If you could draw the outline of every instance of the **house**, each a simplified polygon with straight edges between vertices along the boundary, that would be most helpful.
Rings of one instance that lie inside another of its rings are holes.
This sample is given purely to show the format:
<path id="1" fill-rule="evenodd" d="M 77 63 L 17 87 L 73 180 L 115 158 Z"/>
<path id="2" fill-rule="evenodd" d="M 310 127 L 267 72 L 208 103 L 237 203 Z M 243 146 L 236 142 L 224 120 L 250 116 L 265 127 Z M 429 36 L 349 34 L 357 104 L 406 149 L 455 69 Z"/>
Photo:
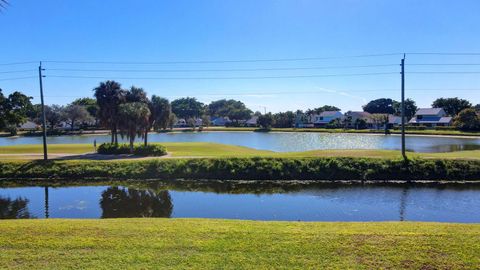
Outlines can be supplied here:
<path id="1" fill-rule="evenodd" d="M 408 122 L 410 125 L 417 126 L 421 125 L 429 127 L 444 126 L 450 126 L 452 122 L 452 117 L 448 117 L 445 112 L 442 108 L 422 108 L 417 110 L 417 111 L 413 118 Z"/>
<path id="2" fill-rule="evenodd" d="M 19 130 L 30 131 L 38 130 L 39 129 L 39 125 L 31 121 L 28 121 L 22 124 L 18 127 Z"/>
<path id="3" fill-rule="evenodd" d="M 227 117 L 213 117 L 215 118 L 211 118 L 211 124 L 214 126 L 225 126 L 231 122 L 231 120 Z"/>
<path id="4" fill-rule="evenodd" d="M 186 127 L 187 125 L 187 123 L 185 119 L 181 118 L 179 119 L 178 119 L 174 125 L 174 127 Z"/>
<path id="5" fill-rule="evenodd" d="M 257 122 L 258 120 L 258 116 L 252 116 L 250 119 L 245 122 L 245 126 L 250 127 L 256 127 L 258 126 Z"/>
<path id="6" fill-rule="evenodd" d="M 343 118 L 343 114 L 339 111 L 325 111 L 319 114 L 315 114 L 311 115 L 310 123 L 311 122 L 316 127 L 325 126 L 334 120 Z"/>
<path id="7" fill-rule="evenodd" d="M 345 117 L 350 117 L 351 121 L 350 119 L 348 126 L 350 128 L 360 129 L 373 128 L 374 122 L 370 113 L 362 111 L 350 111 L 346 113 L 345 112 Z"/>
<path id="8" fill-rule="evenodd" d="M 311 123 L 309 123 L 309 118 L 307 114 L 297 112 L 295 116 L 295 120 L 294 127 L 297 128 L 312 128 L 315 126 Z"/>

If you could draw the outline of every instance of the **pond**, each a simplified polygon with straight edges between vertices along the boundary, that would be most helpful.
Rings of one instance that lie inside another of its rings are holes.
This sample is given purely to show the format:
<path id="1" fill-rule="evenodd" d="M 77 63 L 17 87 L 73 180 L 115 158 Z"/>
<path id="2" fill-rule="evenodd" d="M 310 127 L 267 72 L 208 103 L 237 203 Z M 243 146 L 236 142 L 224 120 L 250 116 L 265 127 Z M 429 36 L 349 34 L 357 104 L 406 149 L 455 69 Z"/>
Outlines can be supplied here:
<path id="1" fill-rule="evenodd" d="M 125 183 L 119 186 L 103 184 L 92 186 L 64 186 L 60 187 L 16 186 L 0 187 L 0 218 L 109 218 L 132 217 L 173 217 L 238 219 L 255 220 L 312 221 L 422 221 L 480 223 L 480 185 L 418 185 L 399 184 L 395 185 L 325 184 L 318 183 L 302 184 L 297 183 L 253 182 L 236 183 L 227 181 L 220 182 L 202 181 L 151 181 L 139 183 Z"/>
<path id="2" fill-rule="evenodd" d="M 300 151 L 304 151 L 322 149 L 379 149 L 400 150 L 400 135 L 357 134 L 343 134 L 288 132 L 273 132 L 269 133 L 255 132 L 181 132 L 177 133 L 155 133 L 149 134 L 149 142 L 210 142 L 243 146 L 257 149 L 281 152 Z M 480 137 L 451 137 L 429 136 L 406 136 L 406 145 L 408 150 L 418 152 L 445 152 L 480 149 Z M 65 136 L 49 137 L 48 142 L 52 144 L 92 144 L 95 139 L 98 143 L 110 141 L 110 135 L 86 135 L 82 136 Z M 0 145 L 33 144 L 42 144 L 42 137 L 18 137 L 16 138 L 0 138 Z"/>

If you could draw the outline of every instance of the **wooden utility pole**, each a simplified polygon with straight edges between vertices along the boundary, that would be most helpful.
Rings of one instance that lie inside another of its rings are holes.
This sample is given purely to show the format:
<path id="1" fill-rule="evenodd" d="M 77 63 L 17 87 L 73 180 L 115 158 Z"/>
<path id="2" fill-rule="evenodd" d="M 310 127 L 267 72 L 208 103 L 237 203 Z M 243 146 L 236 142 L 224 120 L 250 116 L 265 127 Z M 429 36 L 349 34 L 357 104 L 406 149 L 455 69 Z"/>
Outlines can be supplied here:
<path id="1" fill-rule="evenodd" d="M 41 97 L 42 121 L 42 126 L 43 140 L 43 144 L 44 160 L 48 160 L 47 148 L 47 144 L 46 137 L 47 137 L 46 120 L 45 108 L 44 103 L 43 88 L 42 77 L 43 79 L 42 71 L 45 69 L 42 69 L 42 64 L 41 61 L 38 69 L 39 73 L 40 97 Z"/>
<path id="2" fill-rule="evenodd" d="M 405 145 L 405 69 L 404 71 L 405 63 L 405 53 L 404 56 L 402 60 L 401 61 L 401 142 L 401 146 L 402 156 L 405 161 L 407 160 Z"/>

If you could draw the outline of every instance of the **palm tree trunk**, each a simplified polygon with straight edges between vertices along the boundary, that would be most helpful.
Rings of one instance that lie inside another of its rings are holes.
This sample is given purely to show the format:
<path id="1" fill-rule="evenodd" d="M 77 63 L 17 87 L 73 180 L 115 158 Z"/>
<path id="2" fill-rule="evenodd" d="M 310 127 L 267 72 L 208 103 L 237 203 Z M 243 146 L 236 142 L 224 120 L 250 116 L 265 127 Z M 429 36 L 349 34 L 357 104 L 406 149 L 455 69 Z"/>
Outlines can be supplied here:
<path id="1" fill-rule="evenodd" d="M 130 136 L 130 153 L 133 154 L 134 150 L 133 144 L 134 146 L 134 137 L 132 136 Z"/>
<path id="2" fill-rule="evenodd" d="M 144 146 L 147 146 L 148 142 L 148 136 L 149 128 L 146 128 L 144 138 Z"/>

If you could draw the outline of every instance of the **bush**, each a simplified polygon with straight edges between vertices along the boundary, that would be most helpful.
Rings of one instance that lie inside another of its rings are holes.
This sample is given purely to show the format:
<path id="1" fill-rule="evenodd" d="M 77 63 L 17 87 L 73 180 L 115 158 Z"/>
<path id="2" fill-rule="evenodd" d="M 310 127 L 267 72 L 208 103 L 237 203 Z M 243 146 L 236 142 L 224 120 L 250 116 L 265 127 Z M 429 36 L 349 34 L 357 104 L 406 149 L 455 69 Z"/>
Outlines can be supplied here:
<path id="1" fill-rule="evenodd" d="M 160 145 L 152 144 L 146 145 L 143 144 L 139 145 L 134 145 L 134 155 L 145 156 L 161 156 L 166 155 L 167 152 L 165 147 Z M 130 149 L 128 144 L 122 144 L 102 143 L 98 148 L 97 152 L 100 154 L 118 155 L 121 154 L 130 154 Z"/>

